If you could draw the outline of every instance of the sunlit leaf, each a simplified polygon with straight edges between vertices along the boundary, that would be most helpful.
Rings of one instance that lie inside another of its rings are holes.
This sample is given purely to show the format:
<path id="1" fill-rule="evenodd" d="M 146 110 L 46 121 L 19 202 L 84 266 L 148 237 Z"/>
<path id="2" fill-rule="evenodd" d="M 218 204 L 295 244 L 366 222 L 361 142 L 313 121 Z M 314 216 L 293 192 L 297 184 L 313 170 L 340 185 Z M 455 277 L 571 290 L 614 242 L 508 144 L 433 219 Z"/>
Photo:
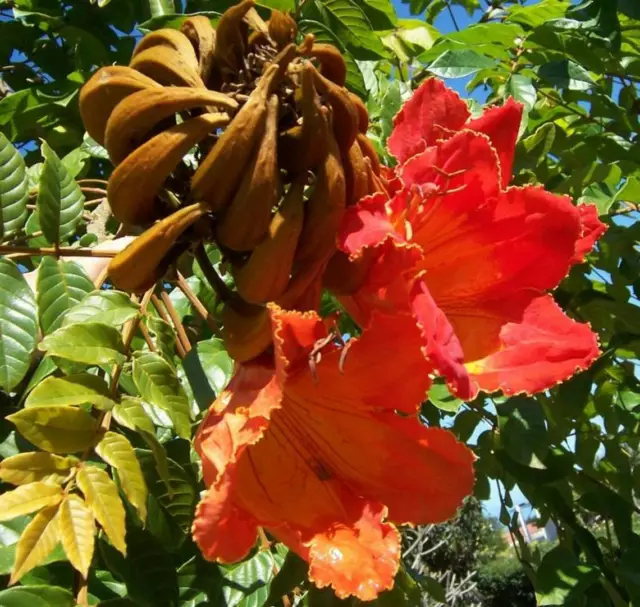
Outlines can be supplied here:
<path id="1" fill-rule="evenodd" d="M 39 452 L 20 453 L 4 459 L 0 463 L 0 480 L 15 485 L 23 485 L 34 482 L 39 481 L 61 484 L 79 460 L 72 456 L 62 457 L 45 452 Z"/>
<path id="2" fill-rule="evenodd" d="M 57 505 L 61 500 L 63 496 L 61 486 L 50 483 L 40 482 L 33 482 L 16 488 L 0 495 L 0 520 L 3 521 L 12 519 L 19 516 L 35 512 L 45 507 Z"/>
<path id="3" fill-rule="evenodd" d="M 18 385 L 29 369 L 31 362 L 31 356 L 36 346 L 37 328 L 37 312 L 35 300 L 32 292 L 17 266 L 10 260 L 4 258 L 0 260 L 0 326 L 0 387 L 8 392 Z"/>
<path id="4" fill-rule="evenodd" d="M 139 305 L 132 301 L 128 295 L 118 291 L 95 291 L 90 293 L 66 313 L 63 322 L 63 326 L 75 323 L 86 322 L 98 322 L 119 327 L 139 313 Z"/>
<path id="5" fill-rule="evenodd" d="M 115 403 L 111 398 L 109 387 L 101 377 L 87 373 L 83 373 L 60 378 L 56 377 L 48 377 L 31 391 L 25 402 L 25 407 L 57 405 L 80 405 L 85 403 L 93 405 L 99 409 L 106 410 L 112 409 Z"/>
<path id="6" fill-rule="evenodd" d="M 85 197 L 79 187 L 62 163 L 57 155 L 45 141 L 41 147 L 44 163 L 40 179 L 36 206 L 39 216 L 42 231 L 49 242 L 54 243 L 63 241 L 74 233 L 78 222 L 82 214 Z"/>
<path id="7" fill-rule="evenodd" d="M 120 424 L 134 431 L 143 430 L 150 433 L 154 433 L 155 429 L 153 423 L 147 414 L 140 400 L 132 397 L 124 396 L 118 404 L 114 408 L 112 412 L 114 419 Z"/>
<path id="8" fill-rule="evenodd" d="M 102 459 L 116 469 L 123 490 L 129 501 L 134 505 L 142 521 L 146 521 L 146 513 L 147 489 L 139 462 L 129 441 L 123 435 L 108 431 L 96 447 L 96 451 Z"/>
<path id="9" fill-rule="evenodd" d="M 126 554 L 125 530 L 125 510 L 114 482 L 105 471 L 95 466 L 83 465 L 77 473 L 77 483 L 94 515 L 114 547 L 124 555 Z"/>
<path id="10" fill-rule="evenodd" d="M 64 358 L 71 361 L 93 365 L 97 365 L 114 363 L 119 364 L 124 361 L 124 347 L 121 334 L 116 328 L 105 324 L 94 322 L 73 324 L 61 328 L 46 337 L 39 345 L 39 349 L 45 351 L 50 355 Z"/>
<path id="11" fill-rule="evenodd" d="M 459 50 L 447 50 L 439 56 L 428 66 L 428 70 L 435 75 L 444 78 L 461 78 L 472 74 L 481 69 L 490 67 L 494 64 L 493 60 L 470 49 L 463 49 Z"/>
<path id="12" fill-rule="evenodd" d="M 95 529 L 94 516 L 91 510 L 79 496 L 71 494 L 66 496 L 59 506 L 58 519 L 60 539 L 65 552 L 74 568 L 86 578 L 92 561 L 95 543 Z"/>
<path id="13" fill-rule="evenodd" d="M 93 284 L 80 265 L 70 261 L 58 260 L 52 257 L 44 257 L 38 269 L 37 290 L 37 296 L 40 324 L 44 333 L 49 334 L 61 326 L 66 312 L 93 290 Z"/>
<path id="14" fill-rule="evenodd" d="M 28 181 L 24 159 L 2 132 L 0 134 L 0 237 L 18 230 L 24 225 L 27 215 Z"/>
<path id="15" fill-rule="evenodd" d="M 79 452 L 91 447 L 96 443 L 99 437 L 99 423 L 97 419 L 85 411 L 74 407 L 60 406 L 55 405 L 44 407 L 34 407 L 23 409 L 7 417 L 7 419 L 13 422 L 20 434 L 37 447 L 49 452 L 65 454 Z"/>
<path id="16" fill-rule="evenodd" d="M 178 435 L 184 438 L 190 438 L 190 417 L 188 401 L 175 371 L 168 362 L 155 353 L 142 353 L 133 357 L 133 379 L 143 400 L 162 409 L 168 413 L 173 421 L 174 427 Z"/>
<path id="17" fill-rule="evenodd" d="M 55 547 L 59 540 L 59 527 L 57 517 L 59 505 L 52 505 L 40 511 L 26 527 L 17 542 L 14 566 L 11 578 L 11 583 L 15 583 L 26 573 L 32 569 L 44 563 L 49 555 Z M 4 602 L 0 592 L 0 605 L 11 605 L 12 603 Z M 29 605 L 38 603 L 27 602 Z M 23 598 L 28 599 L 29 594 Z"/>

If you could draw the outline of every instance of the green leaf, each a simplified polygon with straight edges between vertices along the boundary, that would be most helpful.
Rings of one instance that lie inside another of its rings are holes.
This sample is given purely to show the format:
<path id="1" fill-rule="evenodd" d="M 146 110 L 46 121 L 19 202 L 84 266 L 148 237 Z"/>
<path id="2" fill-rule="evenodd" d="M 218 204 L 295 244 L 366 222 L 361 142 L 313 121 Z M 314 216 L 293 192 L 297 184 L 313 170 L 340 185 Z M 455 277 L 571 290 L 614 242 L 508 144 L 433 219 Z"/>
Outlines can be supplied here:
<path id="1" fill-rule="evenodd" d="M 164 320 L 153 316 L 149 316 L 145 320 L 147 326 L 154 339 L 156 348 L 161 355 L 172 364 L 175 353 L 175 346 L 176 338 L 175 331 L 172 325 Z"/>
<path id="2" fill-rule="evenodd" d="M 87 373 L 81 373 L 61 378 L 55 377 L 49 377 L 34 388 L 25 401 L 25 407 L 59 405 L 79 405 L 87 403 L 103 410 L 110 410 L 116 405 L 111 397 L 111 393 L 108 385 L 101 377 Z"/>
<path id="3" fill-rule="evenodd" d="M 7 417 L 16 427 L 19 433 L 37 447 L 48 452 L 66 454 L 83 451 L 93 446 L 99 438 L 98 432 L 100 427 L 98 420 L 84 410 L 72 407 L 60 406 L 51 406 L 47 407 L 34 407 L 21 410 Z"/>
<path id="4" fill-rule="evenodd" d="M 24 377 L 31 364 L 31 357 L 36 345 L 37 333 L 37 312 L 35 300 L 32 292 L 19 269 L 12 261 L 2 258 L 0 262 L 0 326 L 0 387 L 6 391 L 10 391 L 17 386 Z"/>
<path id="5" fill-rule="evenodd" d="M 277 569 L 283 563 L 283 557 L 278 554 L 274 554 L 266 550 L 257 552 L 253 557 L 223 571 L 223 593 L 227 607 L 263 607 L 269 593 L 269 586 L 274 576 L 273 569 L 275 564 Z"/>
<path id="6" fill-rule="evenodd" d="M 537 571 L 535 588 L 537 604 L 541 606 L 556 605 L 565 605 L 583 595 L 588 588 L 598 579 L 599 573 L 595 567 L 580 563 L 573 552 L 562 546 L 558 546 L 546 554 Z"/>
<path id="7" fill-rule="evenodd" d="M 190 416 L 188 400 L 174 369 L 169 363 L 157 354 L 153 353 L 136 353 L 133 360 L 133 380 L 143 400 L 167 412 L 171 418 L 177 434 L 183 438 L 190 438 L 191 433 L 190 424 Z"/>
<path id="8" fill-rule="evenodd" d="M 140 400 L 132 397 L 124 396 L 118 404 L 113 408 L 112 413 L 114 418 L 119 424 L 128 428 L 134 431 L 143 430 L 146 432 L 153 434 L 155 430 L 153 423 L 147 414 Z"/>
<path id="9" fill-rule="evenodd" d="M 226 352 L 222 339 L 213 338 L 198 342 L 195 347 L 189 352 L 182 362 L 185 373 L 193 392 L 195 398 L 201 410 L 207 409 L 215 398 L 226 386 L 231 378 L 234 366 L 233 361 Z"/>
<path id="10" fill-rule="evenodd" d="M 297 587 L 302 585 L 306 579 L 308 574 L 308 563 L 292 551 L 288 551 L 284 560 L 282 566 L 271 582 L 269 594 L 264 607 L 279 607 L 283 596 L 291 593 Z"/>
<path id="11" fill-rule="evenodd" d="M 438 57 L 428 66 L 428 70 L 435 75 L 444 78 L 458 78 L 470 75 L 484 68 L 492 67 L 495 64 L 493 60 L 470 49 L 463 49 L 459 50 L 447 50 Z"/>
<path id="12" fill-rule="evenodd" d="M 168 14 L 175 13 L 175 9 L 174 0 L 149 0 L 149 7 L 152 18 L 157 17 L 163 16 Z"/>
<path id="13" fill-rule="evenodd" d="M 391 0 L 355 0 L 355 2 L 364 13 L 370 22 L 374 30 L 383 30 L 395 27 L 397 23 L 397 17 Z"/>
<path id="14" fill-rule="evenodd" d="M 510 76 L 505 87 L 505 98 L 512 97 L 517 101 L 523 103 L 526 109 L 530 111 L 535 104 L 537 98 L 537 94 L 531 78 L 518 74 L 514 74 Z"/>
<path id="15" fill-rule="evenodd" d="M 74 596 L 67 590 L 59 587 L 42 585 L 43 586 L 19 586 L 0 591 L 0 605 L 3 607 L 75 607 L 76 603 Z"/>
<path id="16" fill-rule="evenodd" d="M 547 434 L 544 411 L 538 401 L 532 398 L 517 396 L 497 405 L 498 416 L 502 445 L 510 456 L 518 463 L 535 468 L 545 468 L 541 463 L 546 457 L 549 446 L 549 438 Z"/>
<path id="17" fill-rule="evenodd" d="M 38 481 L 43 481 L 56 484 L 62 484 L 79 461 L 74 456 L 63 457 L 40 451 L 34 451 L 17 454 L 3 459 L 0 463 L 0 480 L 15 485 L 22 485 Z"/>
<path id="18" fill-rule="evenodd" d="M 117 471 L 121 486 L 127 498 L 136 509 L 143 524 L 146 519 L 147 509 L 147 489 L 139 462 L 129 441 L 122 435 L 108 430 L 95 449 L 97 454 Z"/>
<path id="19" fill-rule="evenodd" d="M 82 215 L 85 198 L 80 188 L 64 166 L 55 152 L 49 147 L 47 143 L 43 142 L 41 147 L 44 163 L 40 179 L 36 206 L 39 216 L 41 228 L 48 241 L 52 243 L 57 243 L 65 240 L 75 232 L 77 224 Z"/>
<path id="20" fill-rule="evenodd" d="M 98 322 L 116 327 L 120 327 L 139 313 L 139 304 L 133 302 L 127 294 L 118 291 L 102 290 L 89 293 L 78 303 L 65 314 L 62 326 L 84 322 Z"/>
<path id="21" fill-rule="evenodd" d="M 66 312 L 84 298 L 90 292 L 95 288 L 81 266 L 71 261 L 58 260 L 52 257 L 43 257 L 38 270 L 37 285 L 37 296 L 40 324 L 44 335 L 49 334 L 61 326 Z"/>
<path id="22" fill-rule="evenodd" d="M 86 133 L 85 133 L 82 145 L 81 146 L 81 150 L 85 151 L 93 157 L 101 160 L 105 160 L 109 161 L 109 156 L 107 150 L 103 147 Z"/>
<path id="23" fill-rule="evenodd" d="M 60 539 L 63 547 L 73 567 L 86 578 L 88 574 L 94 552 L 96 527 L 93 513 L 80 496 L 73 494 L 68 494 L 59 507 L 58 520 Z"/>
<path id="24" fill-rule="evenodd" d="M 461 400 L 454 397 L 445 384 L 433 384 L 428 393 L 428 398 L 438 409 L 449 412 L 457 412 L 462 405 L 463 404 Z"/>
<path id="25" fill-rule="evenodd" d="M 46 351 L 49 355 L 61 357 L 70 361 L 92 365 L 98 365 L 114 363 L 121 364 L 124 360 L 124 346 L 121 338 L 121 334 L 116 328 L 100 323 L 91 322 L 82 324 L 74 324 L 62 327 L 42 340 L 39 347 L 42 351 Z"/>
<path id="26" fill-rule="evenodd" d="M 27 217 L 28 181 L 25 163 L 23 157 L 5 136 L 0 132 L 0 214 L 1 219 L 0 226 L 0 237 L 20 230 L 26 222 Z"/>
<path id="27" fill-rule="evenodd" d="M 538 76 L 553 85 L 563 89 L 582 91 L 590 90 L 595 84 L 594 80 L 587 70 L 578 64 L 568 59 L 563 59 L 550 62 L 541 66 L 538 70 Z"/>
<path id="28" fill-rule="evenodd" d="M 58 505 L 63 496 L 62 489 L 59 485 L 50 484 L 45 482 L 37 481 L 4 492 L 0 497 L 0 520 L 5 521 L 24 515 L 39 511 L 41 508 Z"/>
<path id="29" fill-rule="evenodd" d="M 373 30 L 372 25 L 363 11 L 353 0 L 314 0 L 303 5 L 303 17 L 321 22 L 338 37 L 348 50 L 352 52 L 357 59 L 378 59 L 387 57 L 388 53 Z"/>

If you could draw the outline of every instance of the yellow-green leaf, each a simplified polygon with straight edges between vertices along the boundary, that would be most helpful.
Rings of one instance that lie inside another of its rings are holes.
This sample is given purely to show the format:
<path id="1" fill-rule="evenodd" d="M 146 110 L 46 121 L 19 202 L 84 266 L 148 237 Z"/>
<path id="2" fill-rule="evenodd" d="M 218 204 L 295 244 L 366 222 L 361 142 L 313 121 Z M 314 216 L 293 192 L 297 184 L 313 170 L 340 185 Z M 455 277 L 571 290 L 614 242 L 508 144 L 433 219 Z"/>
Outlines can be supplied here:
<path id="1" fill-rule="evenodd" d="M 117 470 L 123 490 L 128 499 L 136 509 L 143 523 L 146 519 L 147 497 L 148 492 L 139 462 L 131 445 L 125 437 L 114 432 L 107 432 L 96 447 L 96 451 L 101 458 Z"/>
<path id="2" fill-rule="evenodd" d="M 0 480 L 15 485 L 23 485 L 38 481 L 61 484 L 68 475 L 73 467 L 78 463 L 78 459 L 72 456 L 62 457 L 44 452 L 28 452 L 18 454 L 7 458 L 0 462 Z"/>
<path id="3" fill-rule="evenodd" d="M 16 551 L 13 571 L 10 580 L 10 584 L 17 582 L 23 575 L 32 569 L 44 563 L 59 541 L 58 521 L 57 517 L 58 505 L 54 505 L 41 510 L 26 527 L 16 545 Z"/>
<path id="4" fill-rule="evenodd" d="M 55 505 L 61 501 L 63 494 L 62 490 L 60 486 L 43 482 L 35 482 L 20 486 L 13 490 L 6 492 L 0 496 L 0 521 L 4 521 L 37 511 L 45 507 Z"/>
<path id="5" fill-rule="evenodd" d="M 65 552 L 74 568 L 86 578 L 93 557 L 95 542 L 95 523 L 92 511 L 79 496 L 71 494 L 66 496 L 59 508 L 58 518 L 60 539 Z"/>
<path id="6" fill-rule="evenodd" d="M 56 453 L 72 453 L 82 451 L 93 446 L 99 438 L 99 424 L 97 420 L 84 410 L 73 407 L 53 405 L 55 406 L 25 408 L 6 418 L 13 422 L 20 434 L 37 447 L 46 451 Z"/>
<path id="7" fill-rule="evenodd" d="M 155 430 L 153 423 L 142 405 L 140 400 L 132 397 L 123 396 L 120 403 L 115 406 L 112 412 L 114 419 L 121 425 L 133 431 L 143 430 L 149 433 L 153 434 Z"/>
<path id="8" fill-rule="evenodd" d="M 30 393 L 25 402 L 25 407 L 60 405 L 79 405 L 87 403 L 103 410 L 111 410 L 116 403 L 111 399 L 109 387 L 101 377 L 87 373 L 80 373 L 65 377 L 49 377 L 37 385 Z"/>
<path id="9" fill-rule="evenodd" d="M 78 470 L 76 478 L 77 483 L 94 515 L 114 547 L 126 556 L 125 527 L 125 510 L 119 495 L 116 485 L 105 471 L 95 466 L 85 465 Z"/>

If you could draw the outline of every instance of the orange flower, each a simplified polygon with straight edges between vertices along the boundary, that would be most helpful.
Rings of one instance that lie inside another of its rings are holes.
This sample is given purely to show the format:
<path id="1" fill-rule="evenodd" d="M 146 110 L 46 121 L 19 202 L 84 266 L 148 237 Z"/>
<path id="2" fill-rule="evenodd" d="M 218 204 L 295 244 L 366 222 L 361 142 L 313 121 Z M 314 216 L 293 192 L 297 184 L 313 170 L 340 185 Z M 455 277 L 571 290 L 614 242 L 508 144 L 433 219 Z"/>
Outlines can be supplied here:
<path id="1" fill-rule="evenodd" d="M 413 356 L 424 357 L 462 399 L 472 399 L 479 390 L 532 393 L 545 389 L 587 367 L 599 354 L 597 339 L 587 325 L 576 323 L 563 313 L 547 292 L 557 286 L 573 264 L 581 262 L 605 229 L 592 205 L 574 206 L 568 197 L 550 194 L 540 187 L 508 187 L 522 108 L 511 100 L 503 107 L 490 109 L 481 117 L 470 121 L 466 104 L 437 80 L 428 80 L 419 88 L 395 119 L 395 128 L 389 140 L 389 149 L 402 163 L 395 172 L 397 183 L 390 198 L 380 193 L 369 196 L 347 210 L 339 236 L 340 248 L 349 255 L 350 263 L 339 257 L 333 261 L 333 275 L 341 276 L 342 302 L 361 325 L 370 325 L 373 310 L 397 311 L 411 315 L 422 333 L 422 343 Z"/>
<path id="2" fill-rule="evenodd" d="M 272 305 L 275 358 L 264 357 L 240 366 L 227 390 L 213 404 L 196 437 L 195 446 L 202 459 L 207 492 L 198 506 L 192 536 L 208 559 L 231 563 L 245 557 L 254 545 L 259 525 L 310 563 L 309 578 L 320 587 L 331 585 L 339 597 L 354 596 L 365 601 L 392 587 L 400 556 L 400 537 L 392 522 L 434 523 L 450 518 L 473 486 L 473 454 L 446 430 L 425 427 L 417 418 L 417 408 L 429 386 L 430 367 L 424 359 L 404 356 L 404 351 L 419 347 L 421 336 L 410 316 L 390 317 L 376 313 L 371 329 L 342 348 L 315 313 L 286 312 Z"/>

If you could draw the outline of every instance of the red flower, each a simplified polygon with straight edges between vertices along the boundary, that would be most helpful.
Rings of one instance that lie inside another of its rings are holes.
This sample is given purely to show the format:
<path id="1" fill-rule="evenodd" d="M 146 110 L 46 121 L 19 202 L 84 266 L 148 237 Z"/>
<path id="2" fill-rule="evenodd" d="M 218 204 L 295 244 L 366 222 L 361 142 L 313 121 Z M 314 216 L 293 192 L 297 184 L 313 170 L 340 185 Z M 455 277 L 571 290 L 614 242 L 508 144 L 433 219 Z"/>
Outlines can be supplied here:
<path id="1" fill-rule="evenodd" d="M 410 313 L 422 333 L 422 345 L 413 356 L 424 356 L 438 373 L 444 376 L 455 393 L 463 399 L 473 398 L 479 390 L 534 393 L 548 388 L 587 367 L 599 354 L 597 339 L 587 325 L 576 323 L 563 313 L 548 293 L 564 278 L 573 264 L 580 263 L 606 228 L 598 219 L 594 206 L 574 206 L 568 197 L 554 195 L 539 187 L 505 187 L 510 177 L 522 108 L 512 100 L 472 121 L 464 102 L 437 80 L 426 80 L 396 117 L 388 148 L 402 163 L 395 172 L 403 185 L 389 199 L 381 193 L 368 196 L 347 210 L 339 236 L 340 248 L 351 257 L 351 267 L 342 260 L 341 272 L 359 277 L 342 281 L 351 296 L 341 298 L 356 320 L 367 327 L 374 309 Z"/>
<path id="2" fill-rule="evenodd" d="M 416 404 L 421 402 L 430 383 L 428 362 L 421 358 L 404 356 L 404 352 L 420 347 L 420 334 L 410 316 L 389 317 L 376 312 L 371 329 L 342 349 L 329 339 L 325 325 L 315 313 L 286 312 L 274 306 L 270 309 L 274 328 L 275 360 L 264 358 L 240 366 L 228 388 L 212 406 L 197 435 L 195 446 L 201 457 L 207 491 L 197 509 L 192 535 L 207 558 L 227 563 L 244 558 L 254 545 L 258 526 L 262 526 L 310 563 L 309 578 L 320 587 L 331 585 L 339 597 L 353 595 L 366 602 L 392 586 L 400 556 L 399 534 L 390 521 L 422 523 L 443 521 L 452 516 L 473 485 L 473 454 L 447 431 L 423 426 L 416 417 Z"/>

